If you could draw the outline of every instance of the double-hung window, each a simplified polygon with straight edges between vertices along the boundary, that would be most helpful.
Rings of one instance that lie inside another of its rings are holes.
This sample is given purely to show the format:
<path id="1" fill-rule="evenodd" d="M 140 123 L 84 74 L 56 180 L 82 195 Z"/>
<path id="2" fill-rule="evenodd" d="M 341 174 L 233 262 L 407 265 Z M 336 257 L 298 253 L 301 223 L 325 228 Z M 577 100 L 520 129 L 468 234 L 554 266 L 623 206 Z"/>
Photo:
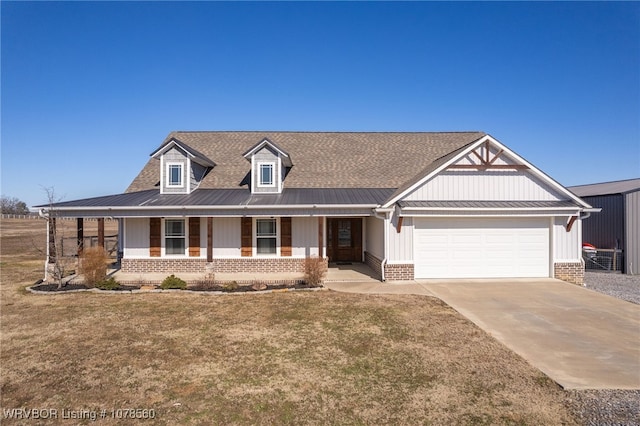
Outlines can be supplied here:
<path id="1" fill-rule="evenodd" d="M 183 187 L 183 164 L 179 163 L 169 163 L 167 166 L 167 187 Z"/>
<path id="2" fill-rule="evenodd" d="M 168 255 L 185 255 L 186 249 L 185 219 L 165 219 L 165 253 Z"/>
<path id="3" fill-rule="evenodd" d="M 264 186 L 271 187 L 275 186 L 274 175 L 274 163 L 259 163 L 259 177 L 258 186 Z"/>
<path id="4" fill-rule="evenodd" d="M 277 234 L 276 227 L 277 229 L 276 219 L 256 219 L 256 254 L 261 255 L 276 254 L 277 240 Z"/>

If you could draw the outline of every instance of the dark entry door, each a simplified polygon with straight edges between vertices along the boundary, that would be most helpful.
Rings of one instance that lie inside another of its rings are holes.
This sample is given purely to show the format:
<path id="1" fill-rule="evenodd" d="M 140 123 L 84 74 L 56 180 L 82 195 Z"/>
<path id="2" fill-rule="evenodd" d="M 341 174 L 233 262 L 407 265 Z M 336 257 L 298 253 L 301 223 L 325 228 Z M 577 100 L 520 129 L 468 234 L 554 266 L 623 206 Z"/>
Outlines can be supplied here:
<path id="1" fill-rule="evenodd" d="M 330 262 L 358 262 L 362 261 L 362 218 L 329 218 L 327 221 L 327 252 Z"/>

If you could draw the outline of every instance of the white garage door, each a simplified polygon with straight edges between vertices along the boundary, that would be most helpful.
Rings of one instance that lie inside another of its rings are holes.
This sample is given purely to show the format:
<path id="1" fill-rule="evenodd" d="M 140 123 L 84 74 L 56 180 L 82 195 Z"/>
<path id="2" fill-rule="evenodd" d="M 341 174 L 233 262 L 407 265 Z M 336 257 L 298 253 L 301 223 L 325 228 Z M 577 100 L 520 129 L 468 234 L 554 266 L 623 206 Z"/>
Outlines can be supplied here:
<path id="1" fill-rule="evenodd" d="M 414 241 L 415 278 L 486 278 L 509 277 L 548 277 L 550 273 L 549 266 L 549 219 L 532 218 L 512 219 L 435 219 L 417 218 L 415 222 Z"/>

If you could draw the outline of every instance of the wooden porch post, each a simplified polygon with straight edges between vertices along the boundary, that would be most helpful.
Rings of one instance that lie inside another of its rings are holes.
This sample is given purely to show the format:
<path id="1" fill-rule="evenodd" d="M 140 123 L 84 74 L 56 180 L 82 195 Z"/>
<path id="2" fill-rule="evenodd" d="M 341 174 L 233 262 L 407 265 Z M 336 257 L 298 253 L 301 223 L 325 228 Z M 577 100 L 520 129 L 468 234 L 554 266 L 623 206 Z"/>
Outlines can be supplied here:
<path id="1" fill-rule="evenodd" d="M 213 260 L 213 218 L 208 216 L 207 221 L 207 262 L 212 262 Z"/>
<path id="2" fill-rule="evenodd" d="M 105 223 L 104 218 L 98 218 L 98 238 L 97 236 L 98 242 L 98 246 L 102 247 L 104 250 L 105 246 L 105 242 L 104 227 Z"/>
<path id="3" fill-rule="evenodd" d="M 324 228 L 323 226 L 324 222 L 324 218 L 322 217 L 318 217 L 318 243 L 319 257 L 323 258 L 324 256 L 324 243 L 323 238 Z"/>
<path id="4" fill-rule="evenodd" d="M 83 218 L 77 218 L 77 253 L 79 258 L 82 255 L 84 246 L 84 241 L 83 222 Z"/>

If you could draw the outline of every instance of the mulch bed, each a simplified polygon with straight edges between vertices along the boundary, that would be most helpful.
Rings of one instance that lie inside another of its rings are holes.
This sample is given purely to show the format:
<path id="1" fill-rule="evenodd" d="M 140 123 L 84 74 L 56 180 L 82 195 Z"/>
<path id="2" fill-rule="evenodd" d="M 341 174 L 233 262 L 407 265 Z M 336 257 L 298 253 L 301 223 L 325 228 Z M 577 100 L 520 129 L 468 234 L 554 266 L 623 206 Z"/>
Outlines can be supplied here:
<path id="1" fill-rule="evenodd" d="M 250 285 L 239 285 L 236 287 L 229 287 L 221 284 L 205 285 L 192 285 L 187 287 L 187 290 L 202 292 L 216 292 L 235 293 L 250 292 L 272 290 L 299 289 L 306 289 L 321 288 L 323 285 L 309 285 L 305 283 L 297 283 L 295 284 L 266 284 L 266 288 L 262 289 L 255 289 Z M 40 292 L 64 292 L 78 290 L 86 290 L 94 288 L 81 283 L 69 283 L 58 289 L 58 284 L 52 283 L 36 283 L 30 288 Z M 140 290 L 141 286 L 129 285 L 120 285 L 119 287 L 111 289 L 103 289 L 106 291 L 125 291 Z M 155 289 L 161 289 L 157 285 Z"/>

